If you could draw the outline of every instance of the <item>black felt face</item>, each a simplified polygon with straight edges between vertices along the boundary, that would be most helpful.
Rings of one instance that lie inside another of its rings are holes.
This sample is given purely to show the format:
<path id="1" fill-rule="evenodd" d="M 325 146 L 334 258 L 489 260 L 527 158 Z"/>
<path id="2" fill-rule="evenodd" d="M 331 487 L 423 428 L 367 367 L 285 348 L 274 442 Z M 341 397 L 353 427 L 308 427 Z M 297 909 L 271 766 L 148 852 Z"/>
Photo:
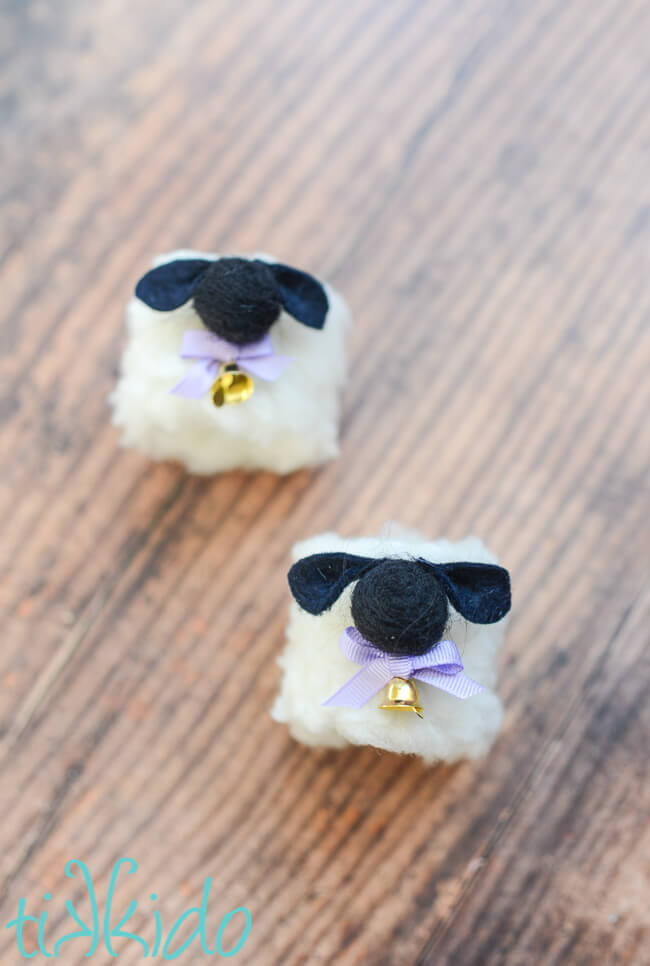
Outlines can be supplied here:
<path id="1" fill-rule="evenodd" d="M 289 584 L 294 597 L 303 609 L 314 615 L 321 614 L 332 606 L 347 585 L 356 580 L 351 603 L 352 618 L 356 627 L 366 639 L 387 653 L 404 654 L 422 654 L 442 638 L 449 617 L 449 602 L 466 620 L 480 624 L 493 623 L 503 618 L 511 606 L 509 573 L 499 566 L 467 562 L 436 564 L 422 559 L 370 558 L 343 553 L 312 555 L 297 562 L 289 571 Z"/>
<path id="2" fill-rule="evenodd" d="M 152 308 L 162 312 L 171 311 L 193 299 L 195 309 L 206 328 L 225 340 L 240 345 L 255 342 L 265 336 L 284 310 L 297 321 L 311 328 L 320 329 L 324 326 L 329 307 L 326 293 L 321 283 L 306 273 L 285 265 L 234 257 L 224 257 L 216 260 L 196 259 L 178 259 L 153 269 L 140 279 L 136 287 L 136 296 Z"/>
<path id="3" fill-rule="evenodd" d="M 266 335 L 282 311 L 279 295 L 268 267 L 263 262 L 237 258 L 222 258 L 211 264 L 200 278 L 194 291 L 194 307 L 206 327 L 220 337 L 239 345 L 257 341 Z"/>
<path id="4" fill-rule="evenodd" d="M 422 654 L 442 638 L 448 619 L 448 601 L 439 580 L 429 568 L 407 560 L 386 559 L 370 570 L 355 584 L 351 601 L 351 613 L 355 626 L 367 640 L 388 653 Z"/>

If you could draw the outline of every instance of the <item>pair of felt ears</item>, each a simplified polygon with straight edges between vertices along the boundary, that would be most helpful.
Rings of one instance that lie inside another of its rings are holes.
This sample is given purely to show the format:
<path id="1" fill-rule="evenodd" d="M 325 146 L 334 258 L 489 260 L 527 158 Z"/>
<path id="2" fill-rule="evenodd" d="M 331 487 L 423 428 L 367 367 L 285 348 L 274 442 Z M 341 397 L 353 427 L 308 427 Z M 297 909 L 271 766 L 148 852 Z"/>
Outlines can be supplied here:
<path id="1" fill-rule="evenodd" d="M 500 621 L 511 608 L 510 578 L 507 570 L 496 565 L 467 562 L 437 564 L 419 558 L 412 563 L 429 568 L 440 582 L 448 599 L 457 612 L 472 623 L 488 624 Z M 370 558 L 340 552 L 316 554 L 299 560 L 291 567 L 288 576 L 291 592 L 300 606 L 312 615 L 319 615 L 331 607 L 348 584 L 360 578 L 388 558 Z"/>
<path id="2" fill-rule="evenodd" d="M 220 260 L 194 259 L 177 259 L 154 268 L 145 274 L 136 285 L 135 294 L 142 301 L 155 310 L 165 312 L 174 310 L 189 301 L 202 278 Z M 263 267 L 275 291 L 278 301 L 289 314 L 306 326 L 316 329 L 323 329 L 329 306 L 327 295 L 321 283 L 307 273 L 286 265 L 252 260 L 255 265 Z"/>

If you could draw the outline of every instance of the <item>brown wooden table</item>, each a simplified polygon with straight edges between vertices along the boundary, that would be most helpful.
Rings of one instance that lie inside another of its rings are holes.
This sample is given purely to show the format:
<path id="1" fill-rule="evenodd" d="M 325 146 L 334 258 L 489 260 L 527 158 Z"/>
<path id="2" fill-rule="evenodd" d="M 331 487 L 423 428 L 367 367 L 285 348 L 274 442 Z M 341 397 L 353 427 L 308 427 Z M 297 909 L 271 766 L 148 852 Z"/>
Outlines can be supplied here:
<path id="1" fill-rule="evenodd" d="M 0 860 L 4 889 L 0 928 L 15 916 L 20 896 L 30 911 L 49 909 L 47 943 L 75 927 L 62 908 L 68 898 L 87 919 L 91 905 L 80 876 L 65 878 L 66 860 L 84 860 L 103 903 L 114 861 L 131 856 L 140 868 L 118 880 L 120 916 L 132 898 L 139 904 L 127 928 L 154 942 L 154 907 L 167 929 L 213 877 L 208 919 L 212 938 L 224 913 L 246 904 L 254 923 L 237 963 L 454 966 L 643 966 L 650 962 L 650 651 L 648 639 L 650 318 L 650 7 L 644 2 L 302 0 L 10 1 L 1 12 L 3 142 L 1 236 L 2 571 Z M 506 722 L 493 752 L 483 762 L 433 768 L 369 749 L 318 752 L 299 746 L 270 717 L 288 601 L 285 577 L 292 541 L 330 527 L 349 535 L 374 532 L 391 517 L 433 535 L 480 534 L 513 572 L 514 610 L 501 665 Z M 123 342 L 122 307 L 153 253 L 181 246 L 228 251 L 263 249 L 330 279 L 345 292 L 356 318 L 340 460 L 321 471 L 199 479 L 119 449 L 106 404 Z M 113 962 L 102 942 L 87 961 L 89 940 L 75 940 L 60 951 L 64 962 Z M 0 929 L 0 964 L 20 963 L 15 930 Z M 121 940 L 119 963 L 140 962 L 140 944 Z M 196 941 L 180 962 L 211 962 Z"/>

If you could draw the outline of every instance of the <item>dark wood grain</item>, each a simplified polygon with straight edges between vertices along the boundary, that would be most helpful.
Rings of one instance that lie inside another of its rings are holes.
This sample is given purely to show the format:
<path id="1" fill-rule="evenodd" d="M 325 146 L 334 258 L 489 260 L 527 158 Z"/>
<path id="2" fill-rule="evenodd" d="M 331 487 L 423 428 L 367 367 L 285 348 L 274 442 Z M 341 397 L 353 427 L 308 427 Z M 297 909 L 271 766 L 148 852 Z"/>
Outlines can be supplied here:
<path id="1" fill-rule="evenodd" d="M 214 877 L 210 923 L 238 904 L 250 907 L 254 927 L 237 963 L 395 966 L 643 966 L 650 961 L 649 617 L 650 185 L 650 10 L 646 3 L 468 2 L 288 2 L 64 0 L 54 5 L 6 3 L 0 17 L 3 136 L 0 379 L 3 537 L 0 547 L 0 602 L 5 620 L 0 664 L 2 924 L 24 895 L 38 911 L 51 891 L 51 936 L 65 932 L 63 901 L 81 901 L 83 888 L 63 875 L 66 859 L 85 859 L 103 896 L 116 858 L 133 855 L 141 868 L 120 882 L 120 903 L 141 903 L 129 926 L 152 942 L 151 890 L 166 924 L 199 900 L 206 875 Z M 297 745 L 270 718 L 287 605 L 285 574 L 293 541 L 328 527 L 350 534 L 375 532 L 389 518 L 437 535 L 480 534 L 512 570 L 516 602 L 501 667 L 506 724 L 494 750 L 484 762 L 433 768 L 371 750 L 315 751 Z M 106 402 L 121 351 L 123 303 L 152 253 L 183 245 L 227 251 L 265 249 L 332 279 L 345 293 L 356 315 L 341 460 L 321 470 L 283 478 L 236 473 L 205 481 L 118 449 Z M 14 937 L 0 929 L 1 966 L 18 963 Z M 138 962 L 143 950 L 125 941 L 119 962 Z M 71 944 L 64 960 L 81 963 L 86 946 Z"/>

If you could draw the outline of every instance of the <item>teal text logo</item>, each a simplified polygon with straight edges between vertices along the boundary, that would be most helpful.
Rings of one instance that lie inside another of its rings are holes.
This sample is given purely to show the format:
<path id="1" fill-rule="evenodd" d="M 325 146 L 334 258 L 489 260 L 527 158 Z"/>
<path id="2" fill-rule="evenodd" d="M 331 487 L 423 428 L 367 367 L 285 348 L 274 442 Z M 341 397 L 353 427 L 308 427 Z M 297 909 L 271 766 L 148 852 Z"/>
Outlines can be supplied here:
<path id="1" fill-rule="evenodd" d="M 72 880 L 79 874 L 83 882 L 90 905 L 90 918 L 84 921 L 71 901 L 65 901 L 65 909 L 78 928 L 50 941 L 50 948 L 46 945 L 45 929 L 49 911 L 43 911 L 38 916 L 28 914 L 26 899 L 20 898 L 16 917 L 6 924 L 6 928 L 15 932 L 18 951 L 26 961 L 40 955 L 45 958 L 59 958 L 61 949 L 71 943 L 78 945 L 80 954 L 85 944 L 84 957 L 90 957 L 102 947 L 110 956 L 117 957 L 120 951 L 129 947 L 121 942 L 116 949 L 114 940 L 127 940 L 140 945 L 143 958 L 160 956 L 164 960 L 176 960 L 192 946 L 195 956 L 200 949 L 205 956 L 232 957 L 242 949 L 250 933 L 252 923 L 251 912 L 243 905 L 223 915 L 213 940 L 208 937 L 207 910 L 212 882 L 210 876 L 205 880 L 201 903 L 188 909 L 180 915 L 168 930 L 164 930 L 161 915 L 157 909 L 153 910 L 155 937 L 153 943 L 148 943 L 141 935 L 124 929 L 139 905 L 133 899 L 118 920 L 119 904 L 116 895 L 118 878 L 123 867 L 125 874 L 133 875 L 139 867 L 132 858 L 121 858 L 113 866 L 104 906 L 101 911 L 88 867 L 80 860 L 71 860 L 66 863 L 65 875 Z M 24 932 L 26 924 L 36 925 L 37 949 L 27 952 Z M 194 925 L 191 933 L 179 945 L 177 936 L 187 922 Z M 225 949 L 224 932 L 233 919 L 235 923 L 230 930 L 230 945 Z M 48 903 L 52 897 L 45 892 L 44 899 Z M 240 927 L 236 942 L 231 938 Z M 151 892 L 150 899 L 155 902 L 157 895 Z"/>

